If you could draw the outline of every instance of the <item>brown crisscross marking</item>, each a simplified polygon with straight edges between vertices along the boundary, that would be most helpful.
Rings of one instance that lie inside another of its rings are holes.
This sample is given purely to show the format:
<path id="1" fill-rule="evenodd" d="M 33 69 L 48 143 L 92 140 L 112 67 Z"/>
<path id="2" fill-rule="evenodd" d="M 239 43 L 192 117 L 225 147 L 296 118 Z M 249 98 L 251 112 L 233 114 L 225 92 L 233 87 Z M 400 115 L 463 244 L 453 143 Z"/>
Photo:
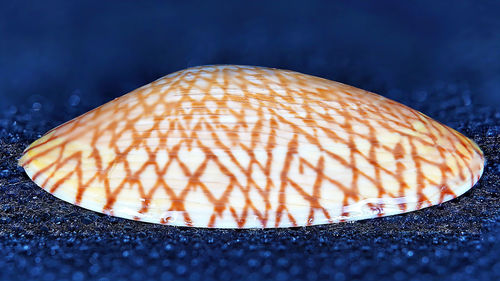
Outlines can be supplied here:
<path id="1" fill-rule="evenodd" d="M 458 183 L 473 185 L 478 179 L 483 163 L 483 154 L 472 142 L 455 131 L 410 108 L 377 95 L 335 82 L 294 72 L 256 67 L 230 66 L 208 66 L 188 69 L 174 73 L 130 93 L 51 130 L 45 139 L 29 147 L 20 163 L 27 168 L 33 160 L 58 154 L 47 166 L 37 170 L 32 179 L 54 193 L 76 174 L 77 183 L 74 203 L 85 206 L 85 193 L 89 186 L 103 186 L 107 200 L 101 212 L 113 214 L 116 201 L 125 187 L 137 189 L 141 207 L 132 219 L 141 220 L 142 216 L 159 210 L 151 210 L 151 203 L 158 191 L 163 190 L 171 203 L 162 211 L 179 212 L 184 218 L 182 225 L 195 225 L 186 196 L 200 189 L 212 206 L 203 211 L 209 224 L 196 226 L 219 227 L 217 220 L 229 215 L 238 227 L 245 227 L 251 215 L 264 227 L 297 226 L 356 219 L 357 214 L 351 214 L 347 207 L 364 199 L 362 180 L 370 182 L 377 189 L 377 198 L 409 198 L 413 196 L 417 206 L 410 209 L 404 200 L 397 203 L 402 213 L 434 204 L 424 191 L 429 185 L 439 188 L 439 202 L 457 196 L 453 189 Z M 322 186 L 325 182 L 333 185 L 344 194 L 338 214 L 334 215 L 334 207 L 321 204 Z M 310 206 L 306 221 L 298 221 L 293 210 L 294 202 L 287 201 L 288 191 L 293 189 Z M 215 164 L 221 177 L 227 177 L 230 183 L 223 188 L 201 179 L 210 163 Z M 179 155 L 181 149 L 191 150 L 198 147 L 202 152 L 202 160 L 198 167 L 193 167 Z M 179 165 L 186 182 L 184 186 L 172 185 L 167 175 L 173 164 Z M 320 154 L 315 164 L 299 154 L 300 147 L 307 144 L 316 147 Z M 158 177 L 149 191 L 139 177 L 152 165 Z M 133 149 L 144 148 L 146 160 L 138 167 L 127 159 Z M 302 174 L 305 166 L 315 172 L 307 187 L 292 178 Z M 342 167 L 338 175 L 325 174 L 325 159 L 332 159 Z M 119 165 L 123 165 L 123 177 L 117 186 L 111 187 L 109 176 Z M 375 216 L 383 216 L 386 202 L 368 203 Z M 424 165 L 440 170 L 440 182 L 433 180 L 424 173 Z M 236 189 L 243 194 L 244 206 L 236 206 L 229 200 Z M 390 192 L 382 175 L 393 178 L 398 184 L 396 193 Z M 388 167 L 376 154 L 393 155 L 395 169 Z M 84 149 L 90 149 L 89 159 L 94 163 L 94 167 L 82 167 Z M 407 182 L 404 176 L 411 166 L 415 167 L 416 182 Z M 334 144 L 346 146 L 349 150 L 348 158 L 329 146 Z M 165 165 L 161 167 L 157 159 L 159 152 L 167 152 L 168 158 Z M 264 187 L 253 177 L 254 171 L 260 172 L 266 177 Z M 171 217 L 158 215 L 156 222 L 166 224 L 173 223 Z M 439 155 L 429 155 L 418 152 L 426 148 L 435 147 Z M 347 171 L 351 173 L 350 185 L 342 182 L 342 174 Z M 75 169 L 62 174 L 58 172 L 67 165 L 76 165 Z M 147 119 L 152 123 L 140 130 L 135 126 Z M 362 140 L 370 144 L 366 152 L 356 143 Z M 286 148 L 283 162 L 275 148 Z M 387 134 L 399 137 L 395 143 L 386 141 Z M 242 153 L 248 157 L 248 165 L 238 156 L 235 152 Z M 265 164 L 258 159 L 257 152 L 266 154 Z M 356 159 L 367 162 L 371 167 L 367 171 Z M 298 173 L 291 170 L 293 161 L 298 161 Z M 262 200 L 265 208 L 259 209 L 257 200 Z M 357 132 L 359 126 L 367 128 L 367 132 Z M 318 212 L 324 216 L 323 220 L 315 218 Z M 259 198 L 252 197 L 251 192 L 255 190 Z M 450 168 L 451 163 L 459 168 L 454 171 Z M 45 181 L 36 181 L 43 173 Z M 148 141 L 157 142 L 153 148 Z M 111 161 L 103 161 L 113 154 Z"/>

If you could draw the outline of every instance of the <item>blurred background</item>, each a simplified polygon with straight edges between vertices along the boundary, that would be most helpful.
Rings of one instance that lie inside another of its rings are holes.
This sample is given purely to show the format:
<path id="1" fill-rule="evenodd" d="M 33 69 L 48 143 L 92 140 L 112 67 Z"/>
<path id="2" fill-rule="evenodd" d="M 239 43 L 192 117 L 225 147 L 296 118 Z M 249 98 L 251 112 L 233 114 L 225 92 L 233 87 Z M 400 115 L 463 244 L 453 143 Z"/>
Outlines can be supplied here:
<path id="1" fill-rule="evenodd" d="M 0 280 L 138 280 L 359 280 L 451 280 L 500 280 L 500 21 L 500 0 L 406 1 L 176 1 L 86 0 L 0 1 Z M 357 222 L 301 228 L 258 230 L 215 230 L 169 227 L 124 220 L 85 210 L 55 198 L 31 182 L 16 162 L 25 147 L 53 127 L 162 76 L 187 67 L 206 64 L 246 64 L 289 69 L 338 81 L 381 94 L 417 109 L 473 139 L 485 153 L 487 164 L 482 178 L 475 187 L 455 200 L 413 213 Z"/>
<path id="2" fill-rule="evenodd" d="M 404 101 L 409 96 L 424 100 L 429 90 L 441 87 L 466 89 L 465 102 L 500 106 L 500 2 L 493 1 L 419 1 L 410 5 L 402 1 L 117 1 L 51 1 L 3 1 L 0 11 L 0 109 L 24 105 L 51 112 L 62 110 L 62 105 L 83 106 L 80 111 L 98 105 L 169 73 L 191 66 L 207 64 L 245 64 L 290 69 L 350 84 Z"/>

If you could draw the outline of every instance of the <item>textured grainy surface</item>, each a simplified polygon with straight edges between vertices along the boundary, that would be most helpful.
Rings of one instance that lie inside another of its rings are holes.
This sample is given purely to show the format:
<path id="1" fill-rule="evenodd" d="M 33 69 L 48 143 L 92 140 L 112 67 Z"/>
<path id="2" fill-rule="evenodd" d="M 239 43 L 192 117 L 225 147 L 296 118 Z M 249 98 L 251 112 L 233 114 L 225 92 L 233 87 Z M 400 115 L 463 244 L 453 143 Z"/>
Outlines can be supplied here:
<path id="1" fill-rule="evenodd" d="M 325 19 L 336 19 L 342 23 L 351 23 L 343 18 L 330 16 L 330 9 L 304 8 L 306 18 L 317 19 L 317 24 L 297 24 L 294 17 L 288 20 L 292 28 L 274 27 L 266 34 L 266 24 L 286 22 L 288 18 L 260 19 L 234 29 L 241 35 L 224 37 L 231 24 L 214 25 L 205 19 L 197 22 L 202 31 L 184 36 L 175 36 L 177 43 L 161 41 L 151 30 L 154 23 L 135 19 L 121 35 L 117 35 L 131 15 L 145 14 L 144 18 L 157 17 L 160 12 L 154 6 L 140 10 L 114 4 L 103 8 L 106 12 L 100 21 L 83 21 L 89 24 L 75 33 L 65 17 L 76 18 L 66 10 L 81 11 L 86 17 L 95 14 L 93 7 L 48 6 L 43 8 L 2 9 L 21 30 L 32 35 L 11 34 L 0 48 L 15 46 L 2 60 L 0 67 L 2 83 L 0 126 L 0 279 L 9 280 L 129 280 L 196 280 L 273 279 L 340 280 L 495 280 L 500 278 L 500 203 L 498 183 L 500 179 L 500 112 L 498 108 L 498 68 L 500 39 L 491 36 L 498 33 L 499 20 L 491 5 L 481 6 L 473 2 L 462 1 L 449 7 L 434 8 L 414 13 L 436 21 L 417 21 L 409 29 L 396 15 L 411 20 L 402 10 L 387 9 L 391 16 L 375 12 L 381 20 L 365 9 L 349 9 L 348 14 L 357 25 L 343 25 L 352 35 L 345 41 L 323 39 L 336 32 Z M 439 206 L 404 215 L 373 220 L 316 227 L 274 230 L 206 230 L 170 227 L 133 222 L 93 213 L 55 199 L 32 183 L 15 162 L 27 145 L 51 128 L 136 87 L 171 71 L 190 65 L 208 63 L 240 63 L 282 67 L 338 80 L 370 90 L 405 103 L 458 130 L 478 143 L 487 158 L 485 172 L 479 183 L 462 197 Z M 362 30 L 374 22 L 380 23 L 368 35 L 371 49 L 353 48 L 349 45 L 366 46 Z M 399 78 L 409 73 L 416 75 L 402 83 Z M 415 42 L 420 44 L 414 57 L 410 47 Z M 153 49 L 141 48 L 131 43 L 137 41 Z M 217 37 L 206 44 L 199 44 L 209 36 Z M 92 24 L 105 26 L 100 34 Z M 135 39 L 149 33 L 146 42 Z M 46 17 L 37 24 L 35 15 Z M 472 19 L 476 21 L 458 23 L 453 21 Z M 489 106 L 477 104 L 491 99 Z M 162 11 L 172 18 L 177 13 Z M 169 53 L 159 62 L 156 57 Z M 73 35 L 82 41 L 74 44 Z M 383 36 L 384 42 L 376 40 L 376 36 Z M 117 68 L 117 59 L 124 63 Z M 422 36 L 432 36 L 427 42 Z M 174 29 L 174 35 L 183 28 Z"/>
<path id="2" fill-rule="evenodd" d="M 199 278 L 230 280 L 243 277 L 252 280 L 272 277 L 277 279 L 302 278 L 314 280 L 326 277 L 343 280 L 353 277 L 365 279 L 390 277 L 399 280 L 422 280 L 428 278 L 446 280 L 454 280 L 471 277 L 493 281 L 493 276 L 500 277 L 500 262 L 497 255 L 500 250 L 499 213 L 500 208 L 498 184 L 500 138 L 499 129 L 500 113 L 487 108 L 462 105 L 461 90 L 451 92 L 445 89 L 430 89 L 429 100 L 413 104 L 447 124 L 458 129 L 478 143 L 483 150 L 488 162 L 483 177 L 477 185 L 463 196 L 442 205 L 399 216 L 357 222 L 315 227 L 275 230 L 209 230 L 170 227 L 141 223 L 114 218 L 88 211 L 58 200 L 32 183 L 20 168 L 16 167 L 16 160 L 27 144 L 61 120 L 45 119 L 42 113 L 20 106 L 17 111 L 4 113 L 1 119 L 0 208 L 0 249 L 4 253 L 0 258 L 0 278 L 9 279 L 40 278 L 47 281 L 56 278 L 79 280 L 90 277 L 105 280 L 129 279 L 140 280 L 159 278 L 166 280 L 183 277 L 195 280 Z"/>

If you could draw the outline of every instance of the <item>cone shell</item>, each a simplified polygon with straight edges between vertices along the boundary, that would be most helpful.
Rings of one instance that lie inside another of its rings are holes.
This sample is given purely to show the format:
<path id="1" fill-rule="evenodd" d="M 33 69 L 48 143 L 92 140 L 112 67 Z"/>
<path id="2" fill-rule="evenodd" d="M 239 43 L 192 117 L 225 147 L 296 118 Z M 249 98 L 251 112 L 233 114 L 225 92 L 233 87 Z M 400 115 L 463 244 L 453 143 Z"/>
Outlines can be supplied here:
<path id="1" fill-rule="evenodd" d="M 34 182 L 58 198 L 88 209 L 128 219 L 179 226 L 230 228 L 260 228 L 305 226 L 371 218 L 404 213 L 445 202 L 463 194 L 477 182 L 483 171 L 484 160 L 482 152 L 473 141 L 419 112 L 381 96 L 339 83 L 291 71 L 257 67 L 224 65 L 196 67 L 173 73 L 99 107 L 52 130 L 27 148 L 19 163 Z"/>

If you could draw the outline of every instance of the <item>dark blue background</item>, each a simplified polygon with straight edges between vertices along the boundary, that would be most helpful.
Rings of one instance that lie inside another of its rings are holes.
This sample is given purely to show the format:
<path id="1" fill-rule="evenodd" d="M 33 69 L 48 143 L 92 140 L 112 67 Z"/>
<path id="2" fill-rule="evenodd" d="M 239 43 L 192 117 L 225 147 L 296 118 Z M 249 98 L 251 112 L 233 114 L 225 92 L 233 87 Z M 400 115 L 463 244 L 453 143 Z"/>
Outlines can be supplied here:
<path id="1" fill-rule="evenodd" d="M 8 98 L 1 101 L 2 105 L 25 102 L 27 98 L 38 96 L 68 100 L 71 95 L 76 93 L 93 105 L 106 101 L 171 72 L 194 65 L 221 63 L 257 65 L 291 69 L 336 80 L 385 94 L 387 88 L 396 88 L 409 94 L 416 90 L 423 90 L 437 83 L 452 82 L 469 87 L 476 103 L 500 105 L 500 4 L 496 1 L 420 1 L 410 4 L 400 1 L 238 1 L 139 1 L 121 1 L 3 1 L 0 10 L 0 93 Z"/>
<path id="2" fill-rule="evenodd" d="M 159 280 L 237 280 L 298 280 L 498 280 L 500 276 L 500 204 L 499 200 L 500 146 L 500 1 L 490 1 L 359 1 L 0 1 L 0 279 L 11 280 Z M 476 141 L 484 151 L 488 161 L 483 178 L 475 188 L 456 200 L 411 214 L 359 222 L 305 228 L 274 230 L 210 230 L 168 227 L 127 221 L 87 211 L 55 199 L 33 184 L 15 162 L 27 145 L 49 129 L 103 103 L 173 71 L 196 65 L 222 63 L 256 65 L 290 69 L 339 81 L 379 93 L 407 104 L 462 132 Z"/>

